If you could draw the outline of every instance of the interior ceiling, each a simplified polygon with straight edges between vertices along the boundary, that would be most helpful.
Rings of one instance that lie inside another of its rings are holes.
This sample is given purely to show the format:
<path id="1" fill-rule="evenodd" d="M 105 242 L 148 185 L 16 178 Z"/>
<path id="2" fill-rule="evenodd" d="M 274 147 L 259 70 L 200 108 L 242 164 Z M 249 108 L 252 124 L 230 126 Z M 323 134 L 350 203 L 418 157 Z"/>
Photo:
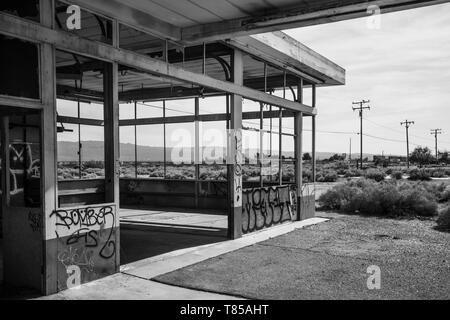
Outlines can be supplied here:
<path id="1" fill-rule="evenodd" d="M 168 39 L 193 43 L 197 41 L 222 39 L 273 31 L 356 18 L 368 15 L 368 7 L 373 4 L 381 8 L 382 13 L 390 12 L 449 2 L 450 0 L 95 0 L 66 0 L 97 11 L 131 24 L 138 22 L 146 31 L 152 31 L 159 36 L 164 36 Z"/>
<path id="2" fill-rule="evenodd" d="M 103 70 L 105 66 L 104 62 L 58 50 L 56 54 L 56 67 L 58 96 L 62 98 L 90 100 L 103 100 Z M 204 90 L 192 84 L 178 81 L 147 73 L 124 66 L 119 66 L 119 97 L 120 101 L 160 99 L 166 95 L 167 99 L 173 95 L 197 95 L 201 92 L 205 94 L 218 94 L 210 89 Z M 244 55 L 244 85 L 257 90 L 264 90 L 265 86 L 268 90 L 282 88 L 284 81 L 284 75 L 281 69 L 268 65 L 266 72 L 268 81 L 264 82 L 264 63 L 260 60 L 254 58 L 249 55 Z M 202 73 L 203 67 L 202 53 L 204 48 L 198 49 L 190 47 L 185 49 L 185 55 L 180 62 L 177 55 L 169 53 L 169 60 L 173 58 L 172 63 L 185 69 L 197 73 Z M 210 57 L 205 60 L 206 74 L 216 79 L 227 81 L 227 74 L 223 66 L 214 58 Z M 219 43 L 207 45 L 207 52 L 213 56 L 218 56 L 226 65 L 230 63 L 230 51 L 225 45 Z M 138 35 L 134 42 L 128 35 L 126 45 L 135 48 L 135 42 L 139 44 L 138 52 L 152 56 L 159 48 L 151 45 L 147 48 L 141 45 L 142 40 Z M 286 85 L 296 86 L 299 78 L 287 73 L 286 78 Z M 310 84 L 305 80 L 305 86 Z"/>

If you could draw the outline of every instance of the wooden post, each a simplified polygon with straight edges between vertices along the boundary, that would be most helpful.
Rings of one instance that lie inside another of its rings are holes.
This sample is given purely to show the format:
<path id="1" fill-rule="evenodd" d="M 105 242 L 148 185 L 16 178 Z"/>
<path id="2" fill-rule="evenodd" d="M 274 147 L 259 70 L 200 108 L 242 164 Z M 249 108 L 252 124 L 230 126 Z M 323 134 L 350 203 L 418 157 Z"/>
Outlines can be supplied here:
<path id="1" fill-rule="evenodd" d="M 56 224 L 55 216 L 51 214 L 58 207 L 57 198 L 57 145 L 56 122 L 56 89 L 55 66 L 55 50 L 53 45 L 41 43 L 41 89 L 42 101 L 44 106 L 41 118 L 41 173 L 42 211 L 43 238 L 44 244 L 43 251 L 43 293 L 48 294 L 57 292 L 57 249 L 56 242 L 49 240 L 55 238 Z M 53 28 L 54 14 L 54 0 L 40 0 L 41 24 L 47 27 Z"/>
<path id="2" fill-rule="evenodd" d="M 228 158 L 228 183 L 231 203 L 229 203 L 228 226 L 228 237 L 231 239 L 241 238 L 242 234 L 242 149 L 242 97 L 233 93 L 231 96 L 231 112 L 230 131 L 233 133 L 228 135 L 229 144 L 228 154 L 233 156 Z M 234 49 L 232 56 L 233 80 L 235 84 L 243 86 L 243 61 L 242 52 L 236 49 Z"/>

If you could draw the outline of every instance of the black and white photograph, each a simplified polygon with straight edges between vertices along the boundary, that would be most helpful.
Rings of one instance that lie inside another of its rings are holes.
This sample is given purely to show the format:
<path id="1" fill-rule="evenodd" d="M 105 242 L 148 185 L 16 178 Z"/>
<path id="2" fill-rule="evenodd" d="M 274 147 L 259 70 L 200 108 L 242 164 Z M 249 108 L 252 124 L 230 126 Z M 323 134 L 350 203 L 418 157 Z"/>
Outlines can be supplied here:
<path id="1" fill-rule="evenodd" d="M 0 0 L 0 301 L 4 306 L 13 301 L 145 300 L 169 319 L 276 319 L 285 302 L 301 303 L 293 311 L 308 301 L 450 300 L 450 0 Z"/>

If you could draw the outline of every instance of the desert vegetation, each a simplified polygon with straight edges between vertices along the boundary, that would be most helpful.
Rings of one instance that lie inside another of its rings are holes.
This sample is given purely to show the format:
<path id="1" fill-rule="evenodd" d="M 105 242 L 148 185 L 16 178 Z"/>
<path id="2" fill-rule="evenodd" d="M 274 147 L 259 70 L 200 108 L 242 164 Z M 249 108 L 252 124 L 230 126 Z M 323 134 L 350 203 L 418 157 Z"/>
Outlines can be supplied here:
<path id="1" fill-rule="evenodd" d="M 347 213 L 388 217 L 395 217 L 402 216 L 415 217 L 419 216 L 426 217 L 438 217 L 439 207 L 448 208 L 441 211 L 439 219 L 445 223 L 448 212 L 450 186 L 448 182 L 420 182 L 392 180 L 378 182 L 371 179 L 357 179 L 359 180 L 348 181 L 337 185 L 330 189 L 320 196 L 319 200 L 319 204 L 325 209 L 335 210 Z"/>

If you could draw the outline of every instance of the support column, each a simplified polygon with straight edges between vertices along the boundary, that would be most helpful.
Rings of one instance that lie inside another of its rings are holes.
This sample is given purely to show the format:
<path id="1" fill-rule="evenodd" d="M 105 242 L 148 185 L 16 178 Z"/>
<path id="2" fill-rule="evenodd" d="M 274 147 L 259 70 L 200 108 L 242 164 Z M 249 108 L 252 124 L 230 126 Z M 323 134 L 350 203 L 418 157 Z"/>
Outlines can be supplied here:
<path id="1" fill-rule="evenodd" d="M 298 112 L 294 114 L 295 152 L 295 157 L 296 161 L 295 166 L 295 177 L 297 193 L 297 219 L 300 220 L 301 214 L 301 201 L 303 182 L 303 164 L 302 160 L 303 156 L 303 145 L 302 141 L 303 135 L 303 112 Z M 297 87 L 297 100 L 299 103 L 303 103 L 303 81 L 301 78 Z"/>
<path id="2" fill-rule="evenodd" d="M 301 200 L 303 183 L 303 179 L 302 175 L 303 171 L 303 164 L 302 160 L 303 154 L 303 145 L 302 141 L 303 135 L 303 112 L 299 112 L 295 114 L 294 118 L 295 132 L 295 152 L 296 166 L 295 171 L 297 195 L 297 219 L 300 220 Z"/>
<path id="3" fill-rule="evenodd" d="M 120 271 L 120 244 L 119 219 L 120 211 L 119 207 L 120 199 L 120 189 L 119 182 L 120 172 L 119 149 L 119 111 L 118 88 L 118 65 L 115 61 L 111 63 L 105 63 L 103 83 L 104 85 L 104 136 L 105 146 L 104 150 L 105 164 L 105 202 L 115 204 L 115 216 L 113 212 L 112 218 L 115 222 L 111 222 L 111 238 L 115 240 L 107 242 L 110 250 L 105 256 L 107 257 L 104 270 L 105 274 L 109 274 Z M 118 47 L 118 24 L 115 20 L 112 25 L 112 37 L 114 46 Z"/>
<path id="4" fill-rule="evenodd" d="M 231 94 L 231 107 L 230 128 L 228 136 L 228 182 L 230 198 L 228 218 L 228 237 L 231 239 L 241 238 L 242 234 L 242 148 L 242 97 L 234 94 Z M 243 85 L 243 59 L 241 51 L 234 49 L 232 56 L 233 80 L 235 84 Z"/>
<path id="5" fill-rule="evenodd" d="M 56 122 L 56 90 L 55 67 L 55 50 L 53 46 L 48 44 L 43 43 L 41 46 L 41 83 L 42 101 L 44 106 L 41 119 L 41 182 L 43 222 L 43 238 L 44 242 L 43 263 L 43 293 L 48 294 L 57 292 L 57 249 L 55 240 L 49 241 L 55 237 L 56 225 L 56 218 L 52 213 L 58 207 L 57 198 L 57 145 Z M 41 23 L 45 26 L 53 29 L 54 11 L 54 1 L 50 0 L 40 0 Z"/>
<path id="6" fill-rule="evenodd" d="M 314 185 L 316 181 L 316 116 L 312 114 L 312 178 Z M 312 86 L 312 107 L 316 109 L 316 86 L 314 83 Z"/>
<path id="7" fill-rule="evenodd" d="M 199 208 L 199 191 L 200 163 L 200 138 L 199 115 L 199 99 L 197 96 L 195 99 L 195 118 L 194 122 L 195 130 L 194 153 L 195 176 L 195 208 Z"/>

